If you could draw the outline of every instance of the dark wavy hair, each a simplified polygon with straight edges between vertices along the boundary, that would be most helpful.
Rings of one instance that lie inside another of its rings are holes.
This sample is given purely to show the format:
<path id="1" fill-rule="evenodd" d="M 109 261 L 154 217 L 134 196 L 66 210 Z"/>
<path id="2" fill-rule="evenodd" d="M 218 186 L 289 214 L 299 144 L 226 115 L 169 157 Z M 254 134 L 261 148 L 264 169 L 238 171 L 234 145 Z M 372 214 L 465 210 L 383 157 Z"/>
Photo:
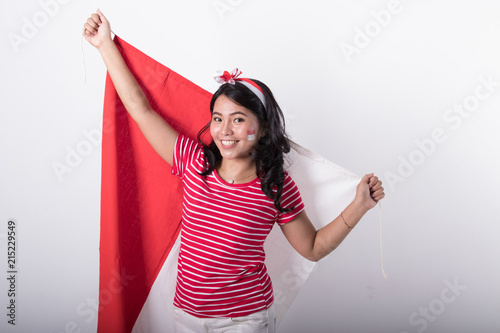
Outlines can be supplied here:
<path id="1" fill-rule="evenodd" d="M 271 91 L 265 84 L 257 80 L 252 79 L 263 91 L 266 103 L 266 108 L 262 103 L 258 97 L 248 88 L 243 84 L 237 81 L 233 84 L 226 83 L 220 86 L 213 96 L 210 105 L 210 111 L 213 112 L 215 102 L 219 96 L 224 95 L 235 103 L 242 106 L 251 111 L 257 116 L 260 125 L 264 130 L 264 134 L 260 139 L 256 145 L 254 156 L 257 170 L 257 175 L 261 181 L 261 187 L 265 195 L 274 201 L 275 207 L 281 212 L 286 212 L 291 211 L 294 207 L 290 207 L 286 209 L 281 206 L 281 198 L 283 190 L 285 173 L 284 164 L 284 155 L 290 151 L 290 146 L 289 139 L 285 131 L 284 116 Z M 202 138 L 210 128 L 210 122 L 199 131 L 197 138 L 199 142 L 203 147 L 206 170 L 200 175 L 207 175 L 211 173 L 222 159 L 220 152 L 213 139 L 211 141 L 209 145 L 203 144 Z"/>

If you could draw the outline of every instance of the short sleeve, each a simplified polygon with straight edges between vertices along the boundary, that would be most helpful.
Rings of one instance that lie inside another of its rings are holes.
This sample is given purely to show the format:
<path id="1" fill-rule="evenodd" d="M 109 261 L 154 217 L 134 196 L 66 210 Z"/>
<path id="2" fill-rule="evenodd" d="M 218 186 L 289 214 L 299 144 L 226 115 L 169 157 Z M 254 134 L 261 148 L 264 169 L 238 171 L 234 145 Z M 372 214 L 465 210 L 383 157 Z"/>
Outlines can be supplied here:
<path id="1" fill-rule="evenodd" d="M 305 206 L 302 200 L 299 189 L 291 177 L 286 172 L 283 191 L 281 202 L 282 207 L 286 209 L 290 207 L 294 208 L 289 212 L 283 213 L 279 213 L 277 218 L 277 222 L 279 225 L 283 225 L 291 221 L 295 218 L 304 210 Z"/>
<path id="2" fill-rule="evenodd" d="M 195 141 L 183 135 L 179 135 L 176 141 L 174 149 L 173 160 L 171 172 L 174 175 L 180 176 L 182 178 L 188 166 L 193 160 L 193 158 L 196 158 L 196 152 L 199 155 L 202 150 L 199 144 Z"/>

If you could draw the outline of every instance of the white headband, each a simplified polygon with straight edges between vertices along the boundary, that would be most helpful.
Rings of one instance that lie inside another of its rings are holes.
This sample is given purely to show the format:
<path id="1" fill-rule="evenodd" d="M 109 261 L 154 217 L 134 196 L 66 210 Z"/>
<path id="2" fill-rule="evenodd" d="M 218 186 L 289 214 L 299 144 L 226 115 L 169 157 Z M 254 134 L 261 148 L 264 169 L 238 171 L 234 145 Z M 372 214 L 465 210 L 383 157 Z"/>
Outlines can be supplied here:
<path id="1" fill-rule="evenodd" d="M 255 82 L 250 79 L 244 78 L 237 78 L 242 73 L 237 67 L 230 72 L 224 71 L 218 71 L 214 77 L 217 82 L 221 84 L 227 83 L 235 85 L 235 80 L 243 84 L 255 94 L 259 99 L 265 108 L 266 108 L 265 96 L 262 90 Z"/>

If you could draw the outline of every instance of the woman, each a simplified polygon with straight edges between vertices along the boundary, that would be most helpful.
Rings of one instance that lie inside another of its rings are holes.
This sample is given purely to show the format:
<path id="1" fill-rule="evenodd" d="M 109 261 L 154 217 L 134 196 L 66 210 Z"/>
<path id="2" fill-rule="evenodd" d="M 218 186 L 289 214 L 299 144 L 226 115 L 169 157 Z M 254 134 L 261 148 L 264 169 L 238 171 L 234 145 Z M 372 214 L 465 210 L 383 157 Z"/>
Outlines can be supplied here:
<path id="1" fill-rule="evenodd" d="M 210 106 L 212 117 L 208 125 L 200 131 L 197 142 L 178 133 L 152 109 L 145 95 L 130 72 L 111 38 L 110 24 L 99 10 L 85 22 L 83 33 L 88 42 L 97 48 L 103 59 L 119 96 L 130 115 L 136 122 L 148 141 L 163 159 L 172 166 L 172 173 L 181 177 L 184 188 L 181 240 L 176 291 L 174 302 L 176 309 L 176 331 L 181 332 L 274 332 L 275 326 L 272 285 L 264 263 L 264 242 L 274 223 L 278 223 L 290 244 L 305 258 L 316 261 L 326 256 L 338 246 L 366 212 L 385 196 L 381 181 L 372 174 L 365 175 L 358 185 L 355 199 L 330 223 L 319 230 L 315 229 L 307 216 L 297 186 L 283 168 L 283 156 L 291 149 L 284 130 L 282 113 L 268 87 L 259 81 L 239 77 L 240 71 L 226 72 L 216 78 L 222 85 L 213 96 Z M 212 140 L 209 146 L 202 144 L 200 138 L 209 129 Z"/>

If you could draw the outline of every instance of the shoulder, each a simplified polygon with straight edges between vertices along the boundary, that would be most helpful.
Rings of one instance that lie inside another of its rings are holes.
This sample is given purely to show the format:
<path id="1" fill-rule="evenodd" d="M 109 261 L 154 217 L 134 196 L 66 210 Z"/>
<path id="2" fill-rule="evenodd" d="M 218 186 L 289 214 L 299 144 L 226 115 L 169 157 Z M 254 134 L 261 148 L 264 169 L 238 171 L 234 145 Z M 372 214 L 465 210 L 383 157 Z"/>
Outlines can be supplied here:
<path id="1" fill-rule="evenodd" d="M 291 176 L 287 171 L 285 171 L 284 176 L 284 188 L 291 187 L 296 187 L 296 183 L 295 182 Z"/>
<path id="2" fill-rule="evenodd" d="M 299 189 L 298 187 L 292 178 L 288 173 L 285 173 L 284 178 L 282 197 L 282 203 L 284 207 L 293 203 L 292 205 L 301 204 L 302 204 L 301 194 Z"/>
<path id="3" fill-rule="evenodd" d="M 179 135 L 177 139 L 175 144 L 172 173 L 178 175 L 183 174 L 185 169 L 194 167 L 198 170 L 203 169 L 203 161 L 204 157 L 203 146 L 195 140 L 188 137 L 184 135 Z"/>

